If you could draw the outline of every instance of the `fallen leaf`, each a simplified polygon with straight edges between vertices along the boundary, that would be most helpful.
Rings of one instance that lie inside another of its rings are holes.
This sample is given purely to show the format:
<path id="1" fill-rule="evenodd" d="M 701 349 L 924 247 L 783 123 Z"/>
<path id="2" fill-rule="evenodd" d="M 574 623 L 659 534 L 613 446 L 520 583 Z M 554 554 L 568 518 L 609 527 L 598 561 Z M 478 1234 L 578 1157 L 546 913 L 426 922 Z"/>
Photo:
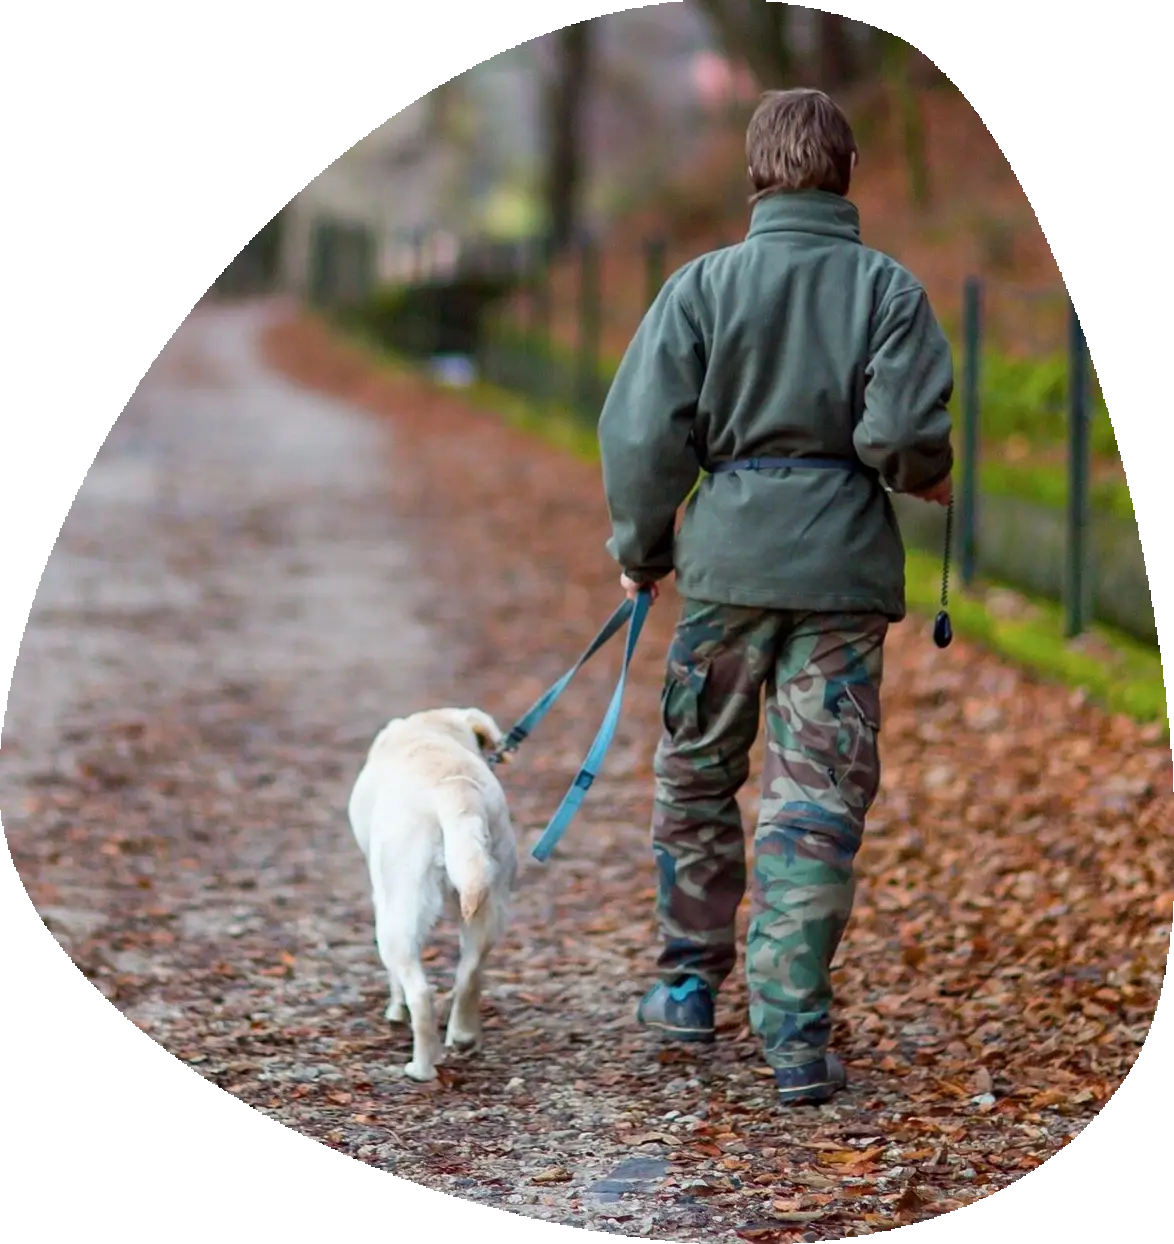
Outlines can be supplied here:
<path id="1" fill-rule="evenodd" d="M 821 1160 L 828 1163 L 846 1166 L 855 1166 L 864 1164 L 873 1160 L 884 1152 L 885 1146 L 881 1145 L 863 1151 L 847 1150 L 841 1150 L 828 1154 Z"/>
<path id="2" fill-rule="evenodd" d="M 701 1156 L 711 1158 L 717 1158 L 721 1156 L 722 1151 L 718 1146 L 707 1143 L 695 1144 L 690 1146 L 690 1151 Z"/>
<path id="3" fill-rule="evenodd" d="M 929 1197 L 911 1183 L 905 1187 L 894 1205 L 895 1211 L 899 1213 L 910 1213 L 919 1209 L 928 1202 Z"/>
<path id="4" fill-rule="evenodd" d="M 928 952 L 924 946 L 917 944 L 913 944 L 902 947 L 901 953 L 902 959 L 908 966 L 915 968 L 919 967 L 926 959 Z"/>
<path id="5" fill-rule="evenodd" d="M 548 1185 L 569 1182 L 574 1177 L 566 1168 L 559 1166 L 553 1166 L 538 1173 L 531 1178 L 531 1183 L 542 1185 Z"/>
<path id="6" fill-rule="evenodd" d="M 792 1173 L 789 1177 L 792 1182 L 805 1187 L 823 1190 L 838 1189 L 840 1186 L 838 1181 L 833 1180 L 813 1171 Z"/>
<path id="7" fill-rule="evenodd" d="M 683 1184 L 680 1191 L 686 1195 L 696 1197 L 712 1196 L 732 1191 L 732 1186 L 727 1180 L 717 1181 L 702 1179 Z"/>

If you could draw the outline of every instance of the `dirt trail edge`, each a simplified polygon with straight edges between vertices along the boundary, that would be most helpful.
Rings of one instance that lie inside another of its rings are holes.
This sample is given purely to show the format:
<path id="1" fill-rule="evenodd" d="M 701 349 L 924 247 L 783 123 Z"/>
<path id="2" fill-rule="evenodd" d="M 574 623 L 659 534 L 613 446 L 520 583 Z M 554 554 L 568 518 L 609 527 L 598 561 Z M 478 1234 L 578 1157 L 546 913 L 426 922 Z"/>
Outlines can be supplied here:
<path id="1" fill-rule="evenodd" d="M 895 632 L 885 687 L 885 786 L 862 855 L 858 910 L 841 954 L 839 1045 L 854 1077 L 850 1091 L 828 1107 L 780 1115 L 748 1034 L 740 970 L 720 1004 L 718 1045 L 702 1052 L 658 1051 L 631 1021 L 652 964 L 652 866 L 646 842 L 661 663 L 676 601 L 658 603 L 634 664 L 625 716 L 603 775 L 553 861 L 525 872 L 513 927 L 489 966 L 484 1052 L 450 1060 L 431 1087 L 404 1080 L 410 1034 L 387 1024 L 363 867 L 345 822 L 345 798 L 372 732 L 390 715 L 438 703 L 478 703 L 507 723 L 568 664 L 617 601 L 596 472 L 411 378 L 386 371 L 277 306 L 207 307 L 191 316 L 141 384 L 81 490 L 43 579 L 15 673 L 3 741 L 0 795 L 12 857 L 44 921 L 96 987 L 166 1049 L 265 1114 L 359 1160 L 449 1193 L 552 1221 L 647 1238 L 714 1241 L 842 1238 L 934 1216 L 1003 1187 L 1053 1154 L 1092 1118 L 1131 1067 L 1154 1012 L 1168 945 L 1172 866 L 1169 752 L 1154 734 L 1023 676 L 960 641 L 943 656 L 913 620 Z M 532 843 L 586 751 L 612 688 L 618 648 L 593 662 L 505 777 L 525 848 Z M 456 941 L 447 928 L 431 964 L 442 991 L 449 986 Z"/>

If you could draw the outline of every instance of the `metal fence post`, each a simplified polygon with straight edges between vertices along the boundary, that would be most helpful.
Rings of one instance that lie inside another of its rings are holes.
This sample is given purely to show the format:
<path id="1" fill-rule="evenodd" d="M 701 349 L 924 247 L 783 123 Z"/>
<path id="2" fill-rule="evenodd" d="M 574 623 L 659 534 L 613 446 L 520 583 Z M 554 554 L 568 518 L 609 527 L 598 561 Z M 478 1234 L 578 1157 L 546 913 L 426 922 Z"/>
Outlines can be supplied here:
<path id="1" fill-rule="evenodd" d="M 601 293 L 599 248 L 595 238 L 587 233 L 579 242 L 579 338 L 577 390 L 574 403 L 577 411 L 590 416 L 597 401 L 601 327 Z"/>
<path id="2" fill-rule="evenodd" d="M 1090 435 L 1089 371 L 1087 345 L 1077 312 L 1069 297 L 1068 309 L 1069 397 L 1068 495 L 1066 572 L 1064 588 L 1066 637 L 1072 639 L 1087 629 L 1091 615 L 1091 577 L 1088 572 L 1089 547 L 1091 450 Z"/>
<path id="3" fill-rule="evenodd" d="M 331 311 L 337 310 L 340 301 L 341 273 L 344 247 L 343 242 L 343 227 L 336 221 L 329 221 L 324 228 L 324 264 L 326 304 Z"/>
<path id="4" fill-rule="evenodd" d="M 330 235 L 330 223 L 319 216 L 312 222 L 308 288 L 310 304 L 317 309 L 324 309 L 327 305 L 329 297 Z"/>
<path id="5" fill-rule="evenodd" d="M 368 225 L 358 225 L 356 229 L 356 287 L 354 293 L 356 302 L 361 303 L 370 298 L 376 284 L 376 273 L 377 255 L 375 234 Z"/>
<path id="6" fill-rule="evenodd" d="M 981 414 L 980 369 L 982 342 L 982 281 L 974 276 L 966 278 L 963 294 L 963 337 L 962 442 L 959 517 L 960 579 L 965 586 L 973 583 L 976 571 L 978 468 L 979 462 L 979 435 Z"/>
<path id="7" fill-rule="evenodd" d="M 532 370 L 532 394 L 541 403 L 553 402 L 555 392 L 552 376 L 552 265 L 553 247 L 549 235 L 541 234 L 533 240 L 533 267 L 529 322 L 529 357 Z"/>

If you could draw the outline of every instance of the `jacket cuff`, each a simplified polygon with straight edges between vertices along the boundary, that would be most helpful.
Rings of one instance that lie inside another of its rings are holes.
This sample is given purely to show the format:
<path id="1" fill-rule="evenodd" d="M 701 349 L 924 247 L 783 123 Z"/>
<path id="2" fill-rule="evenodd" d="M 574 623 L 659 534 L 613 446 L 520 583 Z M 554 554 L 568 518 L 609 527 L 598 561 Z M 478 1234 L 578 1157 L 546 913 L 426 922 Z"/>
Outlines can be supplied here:
<path id="1" fill-rule="evenodd" d="M 954 465 L 954 455 L 952 446 L 947 445 L 943 456 L 938 459 L 938 466 L 933 470 L 928 472 L 924 477 L 913 482 L 906 479 L 900 488 L 893 490 L 905 493 L 925 492 L 943 482 L 952 473 Z"/>

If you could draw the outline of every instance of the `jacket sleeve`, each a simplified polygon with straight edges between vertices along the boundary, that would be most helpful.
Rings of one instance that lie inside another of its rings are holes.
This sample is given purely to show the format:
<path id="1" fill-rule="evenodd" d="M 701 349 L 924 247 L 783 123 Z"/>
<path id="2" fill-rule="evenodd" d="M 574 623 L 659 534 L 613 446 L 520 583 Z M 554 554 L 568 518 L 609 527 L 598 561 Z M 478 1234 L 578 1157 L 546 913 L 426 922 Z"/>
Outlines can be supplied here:
<path id="1" fill-rule="evenodd" d="M 951 419 L 947 406 L 955 386 L 950 348 L 922 288 L 906 287 L 888 297 L 873 329 L 870 360 L 865 373 L 864 412 L 853 434 L 858 458 L 878 471 L 883 482 L 895 492 L 921 491 L 942 481 L 952 470 Z"/>
<path id="2" fill-rule="evenodd" d="M 672 570 L 676 512 L 698 480 L 701 469 L 694 442 L 694 421 L 704 374 L 703 344 L 695 322 L 682 301 L 679 278 L 670 279 L 645 316 L 621 362 L 603 408 L 598 427 L 604 489 L 612 530 L 607 549 L 628 575 L 639 583 L 661 579 Z"/>

